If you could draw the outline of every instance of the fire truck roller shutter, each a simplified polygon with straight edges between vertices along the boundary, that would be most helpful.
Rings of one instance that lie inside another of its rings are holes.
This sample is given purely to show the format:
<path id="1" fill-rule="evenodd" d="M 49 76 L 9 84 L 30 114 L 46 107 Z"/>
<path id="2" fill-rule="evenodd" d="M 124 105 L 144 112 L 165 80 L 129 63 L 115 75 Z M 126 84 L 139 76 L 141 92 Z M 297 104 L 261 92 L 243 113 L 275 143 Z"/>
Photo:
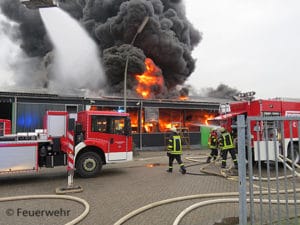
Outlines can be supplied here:
<path id="1" fill-rule="evenodd" d="M 53 163 L 49 164 L 49 162 L 47 162 L 47 159 L 48 155 L 52 155 L 52 151 L 53 149 L 50 143 L 48 142 L 39 142 L 38 145 L 38 157 L 39 157 L 38 161 L 39 167 L 43 167 L 44 166 L 49 167 L 53 167 Z"/>
<path id="2" fill-rule="evenodd" d="M 103 159 L 99 153 L 100 151 L 96 148 L 91 147 L 87 147 L 87 148 L 81 150 L 78 154 L 76 158 L 76 162 L 75 166 L 76 168 L 76 172 L 82 177 L 87 178 L 96 176 L 101 171 L 103 163 Z"/>

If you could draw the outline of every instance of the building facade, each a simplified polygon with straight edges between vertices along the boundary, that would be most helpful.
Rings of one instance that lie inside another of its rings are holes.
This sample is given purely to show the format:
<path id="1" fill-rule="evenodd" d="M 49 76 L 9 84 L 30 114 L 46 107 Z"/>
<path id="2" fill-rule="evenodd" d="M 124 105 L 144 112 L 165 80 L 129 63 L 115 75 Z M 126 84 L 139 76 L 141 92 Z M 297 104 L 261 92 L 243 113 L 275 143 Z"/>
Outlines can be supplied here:
<path id="1" fill-rule="evenodd" d="M 126 99 L 126 111 L 130 114 L 132 125 L 134 144 L 136 149 L 143 150 L 158 148 L 164 148 L 166 140 L 166 135 L 171 126 L 176 126 L 181 133 L 183 138 L 183 144 L 189 147 L 197 146 L 201 145 L 200 131 L 201 126 L 205 126 L 208 119 L 218 114 L 219 107 L 220 103 L 224 103 L 224 99 L 201 98 L 196 100 L 168 100 L 163 99 L 157 100 L 135 99 Z M 124 110 L 124 99 L 117 97 L 100 97 L 94 98 L 90 97 L 66 96 L 60 96 L 56 94 L 15 92 L 0 92 L 0 119 L 6 119 L 11 120 L 12 128 L 12 132 L 31 132 L 37 129 L 43 128 L 43 118 L 47 110 L 62 111 L 66 111 L 70 114 L 70 118 L 76 120 L 76 113 L 83 110 Z"/>

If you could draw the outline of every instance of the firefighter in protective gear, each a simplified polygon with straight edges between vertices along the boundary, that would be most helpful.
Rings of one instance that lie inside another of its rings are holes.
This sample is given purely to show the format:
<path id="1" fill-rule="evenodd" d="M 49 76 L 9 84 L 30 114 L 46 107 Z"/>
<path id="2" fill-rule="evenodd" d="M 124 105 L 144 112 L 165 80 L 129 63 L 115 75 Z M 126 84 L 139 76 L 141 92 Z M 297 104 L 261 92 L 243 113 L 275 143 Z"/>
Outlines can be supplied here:
<path id="1" fill-rule="evenodd" d="M 168 144 L 167 148 L 168 150 L 167 155 L 169 158 L 169 167 L 167 171 L 171 173 L 173 170 L 173 162 L 175 158 L 178 164 L 179 164 L 181 173 L 184 174 L 186 173 L 186 170 L 184 165 L 181 159 L 182 151 L 181 137 L 180 136 L 177 132 L 177 128 L 173 127 L 169 130 L 172 132 L 168 139 Z"/>
<path id="2" fill-rule="evenodd" d="M 230 153 L 236 169 L 238 168 L 238 164 L 237 159 L 235 153 L 235 147 L 232 136 L 231 135 L 224 127 L 221 127 L 220 130 L 221 134 L 218 140 L 219 146 L 221 151 L 222 159 L 222 168 L 226 168 L 226 163 L 228 152 L 229 151 Z"/>
<path id="3" fill-rule="evenodd" d="M 216 159 L 218 155 L 218 134 L 216 129 L 214 128 L 212 128 L 209 135 L 208 140 L 208 146 L 210 150 L 211 148 L 211 152 L 207 159 L 206 163 L 210 163 L 211 161 L 211 159 L 216 160 Z"/>

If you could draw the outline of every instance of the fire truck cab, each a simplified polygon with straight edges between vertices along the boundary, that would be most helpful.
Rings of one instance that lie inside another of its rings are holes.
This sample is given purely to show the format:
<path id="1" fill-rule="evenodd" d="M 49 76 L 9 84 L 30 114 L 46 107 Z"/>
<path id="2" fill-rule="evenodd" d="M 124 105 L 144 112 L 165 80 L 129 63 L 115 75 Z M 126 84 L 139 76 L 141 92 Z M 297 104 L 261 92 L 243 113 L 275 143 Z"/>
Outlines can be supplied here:
<path id="1" fill-rule="evenodd" d="M 236 131 L 237 115 L 245 115 L 245 118 L 250 117 L 300 117 L 300 101 L 276 99 L 266 100 L 259 99 L 261 100 L 241 101 L 233 102 L 226 104 L 220 104 L 219 114 L 220 115 L 212 119 L 212 122 L 224 127 L 235 135 L 238 133 Z M 273 121 L 269 121 L 259 122 L 251 121 L 250 125 L 251 139 L 251 146 L 254 152 L 253 156 L 255 161 L 258 161 L 258 151 L 263 152 L 263 150 L 268 145 L 269 148 L 273 148 L 275 140 L 279 147 L 280 153 L 288 158 L 293 159 L 295 163 L 300 163 L 299 143 L 298 122 L 293 122 L 289 130 L 289 121 L 284 121 L 281 126 L 280 123 Z M 291 153 L 293 148 L 293 154 Z M 259 150 L 258 146 L 259 143 Z"/>
<path id="2" fill-rule="evenodd" d="M 47 111 L 45 116 L 43 129 L 37 129 L 33 132 L 29 133 L 6 134 L 0 137 L 0 173 L 4 173 L 28 171 L 38 171 L 38 168 L 45 167 L 52 168 L 58 166 L 63 166 L 67 165 L 67 148 L 71 147 L 74 151 L 75 171 L 83 177 L 90 177 L 94 176 L 100 172 L 104 164 L 115 162 L 122 162 L 132 160 L 132 146 L 131 124 L 129 114 L 110 111 L 82 111 L 77 114 L 77 120 L 70 119 L 67 112 L 59 111 Z"/>
<path id="3" fill-rule="evenodd" d="M 109 111 L 84 111 L 78 113 L 78 118 L 75 131 L 75 154 L 76 170 L 80 175 L 84 177 L 93 175 L 101 170 L 102 164 L 132 160 L 132 143 L 131 126 L 129 114 Z"/>

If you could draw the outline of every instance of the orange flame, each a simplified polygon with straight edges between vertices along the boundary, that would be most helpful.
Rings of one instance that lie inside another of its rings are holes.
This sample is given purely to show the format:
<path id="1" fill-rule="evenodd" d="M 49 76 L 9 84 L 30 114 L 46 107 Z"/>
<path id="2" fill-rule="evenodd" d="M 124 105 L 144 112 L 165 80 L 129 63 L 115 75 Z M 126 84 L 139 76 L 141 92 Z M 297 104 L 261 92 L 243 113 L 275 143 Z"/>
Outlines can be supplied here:
<path id="1" fill-rule="evenodd" d="M 164 132 L 168 132 L 171 127 L 174 126 L 178 128 L 187 127 L 191 131 L 199 131 L 199 126 L 206 125 L 214 125 L 210 119 L 212 119 L 218 114 L 200 111 L 194 111 L 186 115 L 186 121 L 182 124 L 183 119 L 181 114 L 175 110 L 173 111 L 169 109 L 165 109 L 160 114 L 159 121 L 144 121 L 144 110 L 142 113 L 141 124 L 142 128 L 139 127 L 139 114 L 137 111 L 131 110 L 129 112 L 131 120 L 132 129 L 133 133 L 138 133 L 141 131 L 147 133 Z M 172 118 L 169 117 L 170 113 L 172 114 Z"/>
<path id="2" fill-rule="evenodd" d="M 188 96 L 181 96 L 180 95 L 179 100 L 185 101 L 183 100 L 188 100 Z"/>
<path id="3" fill-rule="evenodd" d="M 135 75 L 135 77 L 138 82 L 138 84 L 136 88 L 136 91 L 141 97 L 146 98 L 150 98 L 152 94 L 154 94 L 158 94 L 162 89 L 164 85 L 164 82 L 161 70 L 154 63 L 150 58 L 146 58 L 145 61 L 146 69 L 144 73 L 139 75 Z M 152 93 L 152 92 L 154 88 L 155 85 L 155 89 L 154 93 Z"/>
<path id="4" fill-rule="evenodd" d="M 212 115 L 204 115 L 205 120 L 205 124 L 208 125 L 209 125 L 209 121 L 208 123 L 209 120 L 214 118 L 216 116 Z"/>

